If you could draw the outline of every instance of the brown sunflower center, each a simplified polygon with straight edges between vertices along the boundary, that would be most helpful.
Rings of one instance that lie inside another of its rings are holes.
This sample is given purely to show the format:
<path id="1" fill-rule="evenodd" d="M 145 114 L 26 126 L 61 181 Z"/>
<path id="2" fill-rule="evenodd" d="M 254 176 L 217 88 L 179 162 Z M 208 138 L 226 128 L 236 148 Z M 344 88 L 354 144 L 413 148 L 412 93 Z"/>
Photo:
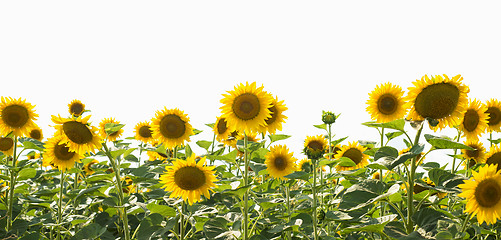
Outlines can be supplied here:
<path id="1" fill-rule="evenodd" d="M 165 116 L 164 116 L 160 122 L 160 131 L 161 133 L 164 137 L 173 139 L 182 137 L 185 134 L 186 128 L 185 122 L 178 116 L 174 114 L 170 114 Z"/>
<path id="2" fill-rule="evenodd" d="M 256 95 L 249 93 L 245 93 L 236 97 L 233 103 L 232 108 L 233 112 L 239 119 L 244 120 L 250 120 L 258 116 L 260 111 L 260 103 L 259 99 Z"/>
<path id="3" fill-rule="evenodd" d="M 488 207 L 486 208 L 494 207 L 501 199 L 501 186 L 494 179 L 490 178 L 484 180 L 479 183 L 475 190 L 475 196 L 478 203 L 481 207 Z"/>
<path id="4" fill-rule="evenodd" d="M 267 109 L 270 111 L 271 115 L 271 117 L 266 119 L 265 121 L 267 125 L 270 125 L 276 121 L 277 116 L 278 116 L 276 107 L 274 106 L 271 107 Z"/>
<path id="5" fill-rule="evenodd" d="M 477 112 L 478 111 L 476 111 L 472 109 L 468 109 L 464 116 L 463 125 L 465 129 L 469 132 L 473 132 L 477 127 L 479 123 L 480 118 Z"/>
<path id="6" fill-rule="evenodd" d="M 74 121 L 71 121 L 63 123 L 63 130 L 66 136 L 73 142 L 79 144 L 85 144 L 91 142 L 93 138 L 93 134 L 92 133 L 86 125 L 80 122 Z"/>
<path id="7" fill-rule="evenodd" d="M 453 113 L 457 106 L 459 99 L 460 94 L 459 89 L 455 86 L 451 84 L 447 83 L 436 83 L 428 86 L 421 91 L 418 95 L 415 100 L 415 107 L 416 111 L 421 117 L 425 118 L 429 117 L 433 119 L 440 119 L 448 116 Z"/>
<path id="8" fill-rule="evenodd" d="M 0 151 L 7 151 L 13 147 L 14 143 L 14 140 L 13 142 L 12 138 L 7 137 L 4 137 L 0 138 Z"/>
<path id="9" fill-rule="evenodd" d="M 343 153 L 343 157 L 347 157 L 351 159 L 354 163 L 358 165 L 362 160 L 363 159 L 363 155 L 361 151 L 355 148 L 350 148 Z"/>
<path id="10" fill-rule="evenodd" d="M 378 100 L 377 106 L 380 113 L 387 115 L 390 115 L 396 112 L 397 110 L 398 104 L 398 100 L 394 95 L 390 94 L 383 94 Z"/>
<path id="11" fill-rule="evenodd" d="M 18 105 L 11 105 L 6 107 L 5 107 L 1 113 L 2 120 L 10 127 L 17 128 L 23 127 L 28 121 L 29 119 L 29 115 L 28 111 L 25 107 Z"/>
<path id="12" fill-rule="evenodd" d="M 203 186 L 206 182 L 206 178 L 204 172 L 197 167 L 191 166 L 186 166 L 188 167 L 183 167 L 177 170 L 174 174 L 174 181 L 178 187 L 179 187 L 184 190 L 196 190 Z"/>
<path id="13" fill-rule="evenodd" d="M 72 103 L 70 107 L 70 111 L 73 115 L 77 115 L 77 116 L 81 114 L 84 110 L 84 105 L 80 103 Z"/>
<path id="14" fill-rule="evenodd" d="M 36 139 L 37 140 L 41 140 L 42 135 L 40 131 L 41 130 L 36 129 L 34 129 L 30 131 L 30 138 Z"/>
<path id="15" fill-rule="evenodd" d="M 501 152 L 496 152 L 498 153 L 495 153 L 486 160 L 486 163 L 489 164 L 498 164 L 497 167 L 497 171 L 501 170 Z"/>
<path id="16" fill-rule="evenodd" d="M 141 137 L 146 138 L 151 138 L 152 136 L 152 132 L 149 126 L 141 126 L 138 131 L 138 133 Z"/>
<path id="17" fill-rule="evenodd" d="M 57 159 L 66 161 L 72 159 L 75 154 L 75 152 L 73 152 L 69 151 L 69 148 L 65 145 L 67 144 L 57 144 L 54 149 L 54 152 L 55 156 Z"/>
<path id="18" fill-rule="evenodd" d="M 489 107 L 486 112 L 487 114 L 488 112 L 489 117 L 488 121 L 488 125 L 491 126 L 495 125 L 501 122 L 501 111 L 499 108 L 495 107 Z"/>
<path id="19" fill-rule="evenodd" d="M 307 146 L 314 151 L 322 151 L 323 149 L 323 144 L 321 142 L 317 141 L 312 141 L 310 142 L 309 142 Z"/>
<path id="20" fill-rule="evenodd" d="M 274 167 L 277 169 L 281 171 L 285 169 L 286 169 L 287 165 L 288 165 L 286 159 L 282 156 L 277 156 L 274 160 Z"/>
<path id="21" fill-rule="evenodd" d="M 466 155 L 469 159 L 473 158 L 475 159 L 479 157 L 479 153 L 480 153 L 478 149 L 474 146 L 469 146 L 476 149 L 472 150 L 465 150 Z"/>
<path id="22" fill-rule="evenodd" d="M 218 122 L 217 124 L 217 128 L 218 134 L 222 134 L 226 132 L 228 128 L 227 129 L 227 124 L 225 119 L 221 118 Z"/>

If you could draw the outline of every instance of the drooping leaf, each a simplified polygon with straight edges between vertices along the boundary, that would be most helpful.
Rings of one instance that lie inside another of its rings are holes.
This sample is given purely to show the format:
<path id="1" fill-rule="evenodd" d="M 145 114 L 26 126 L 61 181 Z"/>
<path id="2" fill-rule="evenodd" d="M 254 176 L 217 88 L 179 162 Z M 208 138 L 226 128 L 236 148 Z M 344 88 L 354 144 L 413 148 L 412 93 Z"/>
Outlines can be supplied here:
<path id="1" fill-rule="evenodd" d="M 270 143 L 273 143 L 277 141 L 286 139 L 291 137 L 290 135 L 278 134 L 272 134 L 268 136 L 270 139 Z"/>
<path id="2" fill-rule="evenodd" d="M 427 142 L 431 144 L 434 147 L 438 149 L 461 149 L 474 150 L 474 149 L 468 146 L 461 143 L 450 140 L 445 138 L 434 136 L 429 134 L 425 134 L 424 136 Z"/>
<path id="3" fill-rule="evenodd" d="M 204 140 L 200 140 L 195 143 L 202 148 L 204 148 L 205 150 L 209 150 L 208 149 L 212 144 L 212 142 L 210 141 Z"/>

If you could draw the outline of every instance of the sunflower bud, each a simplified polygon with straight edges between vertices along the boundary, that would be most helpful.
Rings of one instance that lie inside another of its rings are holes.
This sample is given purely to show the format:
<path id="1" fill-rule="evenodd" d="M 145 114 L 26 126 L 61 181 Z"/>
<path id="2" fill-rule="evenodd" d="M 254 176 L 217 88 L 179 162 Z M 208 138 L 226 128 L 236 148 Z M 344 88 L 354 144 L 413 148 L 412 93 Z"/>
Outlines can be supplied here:
<path id="1" fill-rule="evenodd" d="M 322 121 L 326 124 L 332 124 L 334 123 L 336 119 L 336 115 L 333 113 L 329 111 L 323 111 L 322 116 Z"/>

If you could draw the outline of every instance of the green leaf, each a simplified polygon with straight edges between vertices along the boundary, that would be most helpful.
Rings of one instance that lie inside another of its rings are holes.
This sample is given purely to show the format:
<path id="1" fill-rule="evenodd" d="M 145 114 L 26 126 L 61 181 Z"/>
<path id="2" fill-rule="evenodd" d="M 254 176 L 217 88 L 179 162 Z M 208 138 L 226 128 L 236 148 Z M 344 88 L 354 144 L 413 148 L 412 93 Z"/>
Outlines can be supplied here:
<path id="1" fill-rule="evenodd" d="M 151 211 L 153 213 L 157 213 L 163 215 L 161 216 L 174 217 L 176 216 L 176 211 L 172 208 L 166 205 L 160 205 L 152 202 L 152 203 L 147 204 L 147 209 Z"/>
<path id="2" fill-rule="evenodd" d="M 69 239 L 73 240 L 92 239 L 96 239 L 100 237 L 106 230 L 106 227 L 104 227 L 96 223 L 92 223 L 79 230 L 72 238 Z"/>
<path id="3" fill-rule="evenodd" d="M 290 135 L 278 134 L 272 134 L 268 136 L 270 139 L 270 143 L 276 142 L 277 141 L 286 139 L 291 137 Z"/>
<path id="4" fill-rule="evenodd" d="M 310 174 L 306 172 L 302 171 L 297 171 L 285 176 L 285 178 L 292 179 L 300 179 L 306 181 L 308 181 Z"/>
<path id="5" fill-rule="evenodd" d="M 399 119 L 389 122 L 385 123 L 369 122 L 363 123 L 361 124 L 369 127 L 378 128 L 394 129 L 395 130 L 404 131 L 405 121 L 404 119 Z"/>
<path id="6" fill-rule="evenodd" d="M 20 170 L 18 174 L 18 178 L 16 178 L 20 181 L 30 179 L 36 176 L 37 170 L 33 168 L 24 168 Z"/>
<path id="7" fill-rule="evenodd" d="M 376 152 L 374 156 L 374 160 L 378 160 L 380 158 L 385 157 L 389 157 L 394 159 L 398 157 L 398 150 L 392 147 L 388 146 L 384 146 L 384 147 L 379 148 Z"/>
<path id="8" fill-rule="evenodd" d="M 164 219 L 164 217 L 160 214 L 156 213 L 152 213 L 146 217 L 141 221 L 140 225 L 137 230 L 137 234 L 136 235 L 138 240 L 147 240 L 152 239 L 152 236 L 156 234 L 155 233 L 163 228 L 161 224 Z"/>
<path id="9" fill-rule="evenodd" d="M 379 233 L 383 232 L 385 225 L 394 220 L 398 216 L 395 214 L 390 214 L 392 215 L 387 215 L 376 219 L 372 218 L 365 222 L 361 224 L 344 228 L 341 233 L 348 233 L 356 231 L 359 232 L 372 232 Z"/>
<path id="10" fill-rule="evenodd" d="M 325 220 L 330 221 L 345 221 L 353 219 L 353 217 L 352 217 L 346 213 L 345 213 L 341 211 L 327 211 L 326 215 L 325 216 Z"/>
<path id="11" fill-rule="evenodd" d="M 231 163 L 236 164 L 236 160 L 238 152 L 238 150 L 234 149 L 236 150 L 231 151 L 231 152 L 221 156 L 219 155 L 208 155 L 207 158 L 213 160 L 222 160 Z"/>
<path id="12" fill-rule="evenodd" d="M 215 217 L 217 218 L 212 218 L 210 219 L 204 224 L 203 229 L 204 234 L 209 238 L 207 239 L 215 239 L 220 235 L 228 231 L 228 226 L 227 228 L 228 221 L 225 219 L 221 217 Z"/>
<path id="13" fill-rule="evenodd" d="M 406 162 L 406 161 L 419 155 L 424 149 L 424 145 L 423 144 L 419 144 L 414 146 L 407 152 L 397 157 L 392 163 L 389 169 L 390 170 L 394 168 L 400 164 Z"/>
<path id="14" fill-rule="evenodd" d="M 212 144 L 212 142 L 210 141 L 204 140 L 200 140 L 195 143 L 202 148 L 204 148 L 205 150 L 209 150 L 208 149 Z"/>
<path id="15" fill-rule="evenodd" d="M 44 151 L 44 147 L 43 143 L 39 142 L 39 141 L 32 139 L 26 139 L 22 144 L 24 149 L 32 149 L 40 151 Z"/>
<path id="16" fill-rule="evenodd" d="M 112 134 L 117 132 L 125 126 L 125 124 L 108 123 L 106 123 L 104 129 L 106 133 L 108 136 Z"/>
<path id="17" fill-rule="evenodd" d="M 327 130 L 327 125 L 325 124 L 320 124 L 318 125 L 312 125 L 315 127 L 319 129 Z"/>
<path id="18" fill-rule="evenodd" d="M 338 159 L 340 160 L 339 161 L 337 165 L 344 167 L 351 167 L 356 166 L 355 162 L 353 162 L 350 158 L 346 157 L 342 157 Z"/>
<path id="19" fill-rule="evenodd" d="M 429 178 L 435 183 L 436 187 L 432 188 L 438 191 L 452 193 L 456 193 L 460 191 L 457 187 L 457 185 L 464 183 L 465 177 L 460 175 L 453 174 L 448 171 L 441 169 L 431 169 L 428 173 Z"/>
<path id="20" fill-rule="evenodd" d="M 438 211 L 431 208 L 421 208 L 411 217 L 414 222 L 419 226 L 425 230 L 425 231 L 430 232 L 436 229 L 437 228 L 438 220 L 444 220 L 448 218 L 442 213 Z"/>
<path id="21" fill-rule="evenodd" d="M 387 133 L 385 134 L 388 140 L 388 141 L 393 139 L 405 133 L 403 132 L 389 132 L 391 133 Z"/>
<path id="22" fill-rule="evenodd" d="M 429 134 L 425 134 L 424 136 L 428 143 L 429 143 L 434 147 L 438 149 L 461 149 L 474 150 L 474 149 L 468 146 L 445 138 L 434 136 Z"/>

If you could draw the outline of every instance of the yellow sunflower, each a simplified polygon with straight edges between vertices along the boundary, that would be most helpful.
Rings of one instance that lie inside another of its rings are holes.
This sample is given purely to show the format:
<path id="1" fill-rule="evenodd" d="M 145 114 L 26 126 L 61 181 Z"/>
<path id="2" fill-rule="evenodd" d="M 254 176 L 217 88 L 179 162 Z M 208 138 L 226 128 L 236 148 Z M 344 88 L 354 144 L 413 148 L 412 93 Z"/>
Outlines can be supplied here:
<path id="1" fill-rule="evenodd" d="M 43 134 L 42 129 L 41 129 L 38 127 L 31 129 L 29 133 L 29 137 L 36 140 L 41 141 L 43 140 Z"/>
<path id="2" fill-rule="evenodd" d="M 47 140 L 43 156 L 45 164 L 45 166 L 49 165 L 53 165 L 62 171 L 74 167 L 75 162 L 79 162 L 82 156 L 76 152 L 72 151 L 69 146 L 66 142 L 64 135 L 59 135 Z"/>
<path id="3" fill-rule="evenodd" d="M 228 139 L 228 138 L 231 134 L 231 132 L 228 127 L 225 118 L 221 117 L 217 117 L 216 121 L 214 125 L 213 130 L 216 135 L 216 140 L 219 142 L 223 142 Z"/>
<path id="4" fill-rule="evenodd" d="M 495 164 L 498 166 L 498 170 L 501 170 L 501 150 L 500 146 L 496 145 L 493 145 L 490 149 L 490 150 L 486 155 L 486 164 L 492 165 Z"/>
<path id="5" fill-rule="evenodd" d="M 268 132 L 271 134 L 275 134 L 277 130 L 280 131 L 282 130 L 282 125 L 288 117 L 283 114 L 288 108 L 285 105 L 283 100 L 278 102 L 278 98 L 273 98 L 270 93 L 270 97 L 272 98 L 272 104 L 270 108 L 268 109 L 271 113 L 271 117 L 265 119 L 265 125 L 261 125 L 260 128 L 261 128 L 260 132 Z"/>
<path id="6" fill-rule="evenodd" d="M 15 136 L 28 136 L 30 130 L 37 127 L 34 121 L 39 116 L 34 111 L 34 106 L 24 100 L 20 98 L 16 99 L 9 97 L 1 97 L 0 108 L 0 132 L 5 136 L 12 132 Z"/>
<path id="7" fill-rule="evenodd" d="M 75 119 L 71 118 L 63 118 L 58 115 L 57 117 L 53 115 L 52 120 L 56 125 L 56 131 L 55 136 L 63 136 L 63 143 L 66 143 L 70 150 L 76 152 L 81 155 L 83 155 L 87 152 L 91 152 L 94 153 L 95 149 L 99 149 L 101 145 L 101 139 L 97 133 L 98 129 L 87 123 L 91 115 L 83 118 L 81 116 Z"/>
<path id="8" fill-rule="evenodd" d="M 404 92 L 400 86 L 389 83 L 385 83 L 378 86 L 369 94 L 369 99 L 367 102 L 368 106 L 365 110 L 371 115 L 371 119 L 375 120 L 376 122 L 383 123 L 403 118 L 407 112 L 407 108 L 404 107 L 404 101 L 402 97 Z"/>
<path id="9" fill-rule="evenodd" d="M 85 110 L 85 103 L 84 105 L 81 101 L 74 99 L 68 105 L 68 110 L 70 114 L 76 117 L 79 117 Z"/>
<path id="10" fill-rule="evenodd" d="M 183 146 L 185 143 L 185 141 L 190 141 L 190 136 L 193 135 L 193 129 L 190 123 L 187 114 L 184 114 L 184 112 L 176 108 L 174 109 L 168 109 L 164 107 L 164 110 L 156 112 L 155 118 L 152 119 L 152 125 L 151 129 L 153 133 L 153 137 L 163 143 L 164 143 L 166 148 L 173 148 L 177 146 Z"/>
<path id="11" fill-rule="evenodd" d="M 228 91 L 227 94 L 223 94 L 224 98 L 220 102 L 224 105 L 220 108 L 222 112 L 222 115 L 226 120 L 228 127 L 231 131 L 242 131 L 248 134 L 252 132 L 260 131 L 261 127 L 266 125 L 266 119 L 271 118 L 271 113 L 269 109 L 271 108 L 273 99 L 270 94 L 263 91 L 263 86 L 257 88 L 255 81 L 249 85 L 247 82 L 244 86 L 242 83 L 234 87 L 234 91 Z"/>
<path id="12" fill-rule="evenodd" d="M 328 145 L 327 141 L 323 135 L 319 135 L 315 136 L 307 136 L 307 137 L 304 144 L 304 153 L 311 159 L 319 159 L 324 154 L 325 150 Z"/>
<path id="13" fill-rule="evenodd" d="M 438 75 L 430 79 L 426 75 L 420 80 L 413 82 L 414 86 L 409 88 L 409 91 L 407 95 L 404 99 L 406 102 L 405 108 L 409 110 L 408 118 L 415 121 L 421 121 L 427 118 L 438 120 L 439 124 L 435 127 L 430 126 L 433 130 L 442 129 L 448 126 L 453 127 L 459 125 L 468 103 L 467 94 L 469 92 L 469 88 L 461 83 L 463 78 L 459 75 L 451 78 L 444 74 L 443 77 Z"/>
<path id="14" fill-rule="evenodd" d="M 271 147 L 269 152 L 265 156 L 265 163 L 267 167 L 268 172 L 272 177 L 280 179 L 284 179 L 284 176 L 290 174 L 296 170 L 296 166 L 295 161 L 297 160 L 293 157 L 293 153 L 288 151 L 290 150 L 284 145 L 279 145 Z"/>
<path id="15" fill-rule="evenodd" d="M 178 159 L 174 161 L 173 166 L 166 166 L 166 172 L 160 176 L 160 183 L 162 183 L 166 191 L 173 191 L 170 195 L 171 198 L 176 198 L 180 197 L 191 205 L 196 202 L 200 201 L 202 193 L 206 198 L 210 198 L 210 191 L 214 191 L 216 178 L 215 175 L 214 166 L 205 166 L 206 157 L 202 157 L 197 163 L 195 160 L 197 156 L 193 155 L 186 160 Z"/>
<path id="16" fill-rule="evenodd" d="M 137 123 L 134 129 L 135 135 L 135 139 L 141 141 L 146 144 L 152 141 L 153 140 L 152 135 L 151 125 L 150 122 L 146 121 L 142 122 Z"/>
<path id="17" fill-rule="evenodd" d="M 346 167 L 338 165 L 336 167 L 337 171 L 341 171 L 352 170 L 362 168 L 367 165 L 368 165 L 368 160 L 369 156 L 363 153 L 366 149 L 366 148 L 362 146 L 357 142 L 355 141 L 348 144 L 349 145 L 342 146 L 341 150 L 335 155 L 335 159 L 338 159 L 342 157 L 346 157 L 351 159 L 356 165 L 351 167 Z"/>
<path id="18" fill-rule="evenodd" d="M 497 131 L 497 132 L 501 131 L 501 102 L 496 99 L 491 99 L 485 103 L 487 108 L 486 113 L 487 113 L 489 117 L 488 122 L 488 131 L 492 132 L 493 131 Z"/>
<path id="19" fill-rule="evenodd" d="M 474 140 L 478 140 L 478 138 L 481 134 L 485 132 L 485 131 L 488 126 L 488 114 L 486 113 L 487 109 L 484 104 L 476 99 L 472 101 L 470 100 L 467 108 L 460 125 L 459 124 L 459 129 L 463 132 L 463 136 L 464 136 L 468 139 Z"/>
<path id="20" fill-rule="evenodd" d="M 13 155 L 14 145 L 14 140 L 10 137 L 0 137 L 0 151 L 3 153 L 8 156 L 12 156 Z"/>
<path id="21" fill-rule="evenodd" d="M 119 129 L 119 130 L 109 134 L 109 135 L 106 133 L 105 128 L 106 124 L 110 123 L 115 124 L 120 124 L 120 122 L 115 120 L 114 118 L 105 118 L 100 122 L 99 126 L 99 130 L 100 136 L 104 139 L 107 137 L 108 140 L 113 142 L 120 138 L 122 134 L 124 131 L 123 129 Z"/>
<path id="22" fill-rule="evenodd" d="M 462 155 L 465 160 L 463 164 L 466 168 L 466 163 L 468 163 L 468 168 L 472 168 L 475 164 L 480 163 L 484 163 L 486 160 L 486 150 L 482 143 L 483 142 L 481 142 L 477 140 L 467 140 L 464 144 L 470 147 L 474 148 L 474 150 L 472 150 L 462 149 Z"/>
<path id="23" fill-rule="evenodd" d="M 91 175 L 95 173 L 96 172 L 92 169 L 92 165 L 93 165 L 97 163 L 98 163 L 100 162 L 94 159 L 93 160 L 83 166 L 83 170 L 86 176 L 87 175 Z"/>
<path id="24" fill-rule="evenodd" d="M 243 135 L 241 134 L 237 131 L 234 131 L 230 133 L 229 137 L 225 140 L 223 142 L 225 146 L 230 146 L 234 148 L 236 148 L 236 145 L 239 138 L 243 139 Z"/>
<path id="25" fill-rule="evenodd" d="M 472 213 L 472 217 L 476 215 L 478 223 L 481 224 L 485 222 L 488 224 L 495 224 L 501 215 L 501 175 L 499 171 L 497 165 L 487 165 L 480 168 L 478 172 L 472 171 L 473 177 L 468 180 L 464 180 L 464 184 L 457 185 L 463 192 L 457 195 L 467 199 L 465 212 Z"/>
<path id="26" fill-rule="evenodd" d="M 312 172 L 312 164 L 310 159 L 305 159 L 307 158 L 303 159 L 299 162 L 297 169 L 301 171 L 308 172 Z"/>

